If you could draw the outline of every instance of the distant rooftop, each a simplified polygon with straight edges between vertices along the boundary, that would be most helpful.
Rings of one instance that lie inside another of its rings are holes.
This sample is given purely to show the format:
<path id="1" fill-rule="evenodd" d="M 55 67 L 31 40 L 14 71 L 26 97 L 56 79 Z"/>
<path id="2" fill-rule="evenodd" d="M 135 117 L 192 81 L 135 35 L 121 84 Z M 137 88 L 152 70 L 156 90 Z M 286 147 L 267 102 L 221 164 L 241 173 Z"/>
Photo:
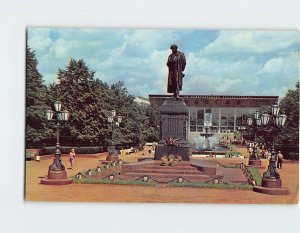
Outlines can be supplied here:
<path id="1" fill-rule="evenodd" d="M 180 96 L 188 107 L 259 107 L 263 106 L 272 105 L 278 103 L 279 96 L 259 96 L 227 95 L 180 95 Z M 149 95 L 149 100 L 151 104 L 155 104 L 160 105 L 167 99 L 172 97 L 172 95 Z"/>
<path id="2" fill-rule="evenodd" d="M 148 98 L 141 97 L 137 96 L 135 96 L 134 99 L 135 102 L 139 103 L 150 104 L 150 102 Z"/>
<path id="3" fill-rule="evenodd" d="M 186 98 L 227 98 L 225 99 L 232 98 L 237 98 L 242 99 L 240 98 L 246 99 L 250 99 L 248 98 L 255 99 L 274 99 L 274 98 L 278 99 L 280 97 L 278 96 L 262 96 L 252 95 L 254 96 L 246 95 L 214 95 L 210 94 L 212 95 L 180 95 L 180 97 L 185 99 Z M 171 95 L 165 95 L 151 94 L 150 93 L 149 98 L 169 98 L 173 96 Z"/>

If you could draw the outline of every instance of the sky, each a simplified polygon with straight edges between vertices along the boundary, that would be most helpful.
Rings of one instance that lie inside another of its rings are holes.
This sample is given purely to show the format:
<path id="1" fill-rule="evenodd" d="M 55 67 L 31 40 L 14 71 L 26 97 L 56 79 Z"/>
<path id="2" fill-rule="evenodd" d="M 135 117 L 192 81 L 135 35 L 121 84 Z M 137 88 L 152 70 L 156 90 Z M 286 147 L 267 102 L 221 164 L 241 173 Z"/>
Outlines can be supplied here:
<path id="1" fill-rule="evenodd" d="M 34 50 L 38 61 L 38 70 L 42 74 L 46 84 L 57 82 L 57 72 L 59 68 L 65 69 L 70 59 L 84 59 L 89 68 L 96 71 L 94 78 L 112 84 L 120 80 L 124 82 L 129 93 L 136 96 L 148 97 L 149 94 L 166 94 L 168 69 L 166 65 L 167 59 L 171 52 L 170 45 L 177 44 L 180 51 L 184 52 L 187 62 L 183 84 L 183 89 L 179 94 L 190 95 L 269 95 L 283 97 L 288 89 L 294 88 L 297 80 L 299 80 L 299 60 L 300 56 L 299 31 L 276 31 L 234 30 L 150 29 L 99 29 L 77 28 L 27 28 L 27 42 L 30 48 Z"/>

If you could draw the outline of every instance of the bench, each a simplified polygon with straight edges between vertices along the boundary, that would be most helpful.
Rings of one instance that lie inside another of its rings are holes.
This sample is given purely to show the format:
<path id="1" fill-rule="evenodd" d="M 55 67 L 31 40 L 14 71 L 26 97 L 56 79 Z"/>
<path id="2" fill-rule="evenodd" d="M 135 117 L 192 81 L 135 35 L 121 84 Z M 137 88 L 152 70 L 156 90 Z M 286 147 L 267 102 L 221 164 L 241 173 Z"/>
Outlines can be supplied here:
<path id="1" fill-rule="evenodd" d="M 39 149 L 26 149 L 26 160 L 30 160 L 34 159 L 38 161 L 40 160 L 39 151 Z"/>

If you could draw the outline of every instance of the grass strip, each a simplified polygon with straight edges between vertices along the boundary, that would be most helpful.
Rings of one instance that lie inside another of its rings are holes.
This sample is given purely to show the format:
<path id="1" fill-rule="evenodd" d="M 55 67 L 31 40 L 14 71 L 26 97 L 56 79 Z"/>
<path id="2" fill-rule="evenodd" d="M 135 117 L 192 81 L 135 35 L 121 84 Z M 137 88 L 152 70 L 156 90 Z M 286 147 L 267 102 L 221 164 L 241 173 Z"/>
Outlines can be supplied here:
<path id="1" fill-rule="evenodd" d="M 247 167 L 247 168 L 250 172 L 251 173 L 253 178 L 256 182 L 256 184 L 260 186 L 262 182 L 262 177 L 258 171 L 258 169 L 253 167 Z"/>
<path id="2" fill-rule="evenodd" d="M 86 176 L 86 174 L 88 171 L 89 170 L 91 170 L 91 175 L 99 174 L 100 173 L 96 171 L 96 168 L 92 168 L 94 169 L 89 169 L 85 171 L 83 172 L 79 172 L 84 176 Z M 121 165 L 120 164 L 116 164 L 118 165 L 112 166 L 111 164 L 109 168 L 106 168 L 106 165 L 99 167 L 101 168 L 101 172 L 109 169 L 112 167 L 116 167 Z M 75 180 L 76 175 L 74 175 L 70 177 L 71 179 Z"/>
<path id="3" fill-rule="evenodd" d="M 221 184 L 223 183 L 215 184 L 211 183 L 195 182 L 190 182 L 192 183 L 187 182 L 181 183 L 173 182 L 168 184 L 170 185 L 168 186 L 175 187 L 187 187 L 204 188 L 208 188 L 225 189 L 237 189 L 252 190 L 253 188 L 253 186 L 252 185 L 234 184 Z"/>
<path id="4" fill-rule="evenodd" d="M 83 178 L 79 180 L 74 178 L 73 181 L 75 183 L 92 184 L 109 184 L 126 185 L 138 185 L 151 186 L 155 186 L 156 184 L 156 182 L 154 182 L 150 181 L 146 182 L 139 180 L 111 180 L 99 179 L 95 179 Z"/>

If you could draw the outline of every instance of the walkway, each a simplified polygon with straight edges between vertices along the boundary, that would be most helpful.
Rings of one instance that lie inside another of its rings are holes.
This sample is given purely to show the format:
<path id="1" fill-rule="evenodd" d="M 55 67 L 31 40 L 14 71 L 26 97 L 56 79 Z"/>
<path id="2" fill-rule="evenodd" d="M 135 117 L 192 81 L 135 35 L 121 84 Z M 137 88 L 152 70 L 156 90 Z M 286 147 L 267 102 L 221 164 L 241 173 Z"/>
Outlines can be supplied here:
<path id="1" fill-rule="evenodd" d="M 32 201 L 44 201 L 89 202 L 142 202 L 153 203 L 157 202 L 182 203 L 274 203 L 298 203 L 298 185 L 299 181 L 298 174 L 299 170 L 298 162 L 285 163 L 283 169 L 279 170 L 284 186 L 289 188 L 291 194 L 286 196 L 273 196 L 269 198 L 265 195 L 246 190 L 203 189 L 194 188 L 162 187 L 150 187 L 126 185 L 101 185 L 79 184 L 74 184 L 63 186 L 49 186 L 39 184 L 40 178 L 47 175 L 48 167 L 52 162 L 52 158 L 48 157 L 39 162 L 33 161 L 26 161 L 26 195 L 25 200 Z M 106 154 L 98 154 L 91 156 L 85 156 L 77 155 L 74 170 L 67 169 L 68 176 L 70 176 L 90 168 L 95 168 L 99 165 L 101 160 L 105 158 Z M 214 159 L 211 160 L 216 160 L 221 163 L 226 164 L 234 163 L 243 161 L 245 164 L 248 160 L 232 159 Z M 131 154 L 122 159 L 129 161 L 136 161 L 141 154 Z M 67 156 L 63 156 L 62 160 L 64 165 L 68 168 L 68 160 Z M 262 164 L 266 164 L 265 160 Z"/>

